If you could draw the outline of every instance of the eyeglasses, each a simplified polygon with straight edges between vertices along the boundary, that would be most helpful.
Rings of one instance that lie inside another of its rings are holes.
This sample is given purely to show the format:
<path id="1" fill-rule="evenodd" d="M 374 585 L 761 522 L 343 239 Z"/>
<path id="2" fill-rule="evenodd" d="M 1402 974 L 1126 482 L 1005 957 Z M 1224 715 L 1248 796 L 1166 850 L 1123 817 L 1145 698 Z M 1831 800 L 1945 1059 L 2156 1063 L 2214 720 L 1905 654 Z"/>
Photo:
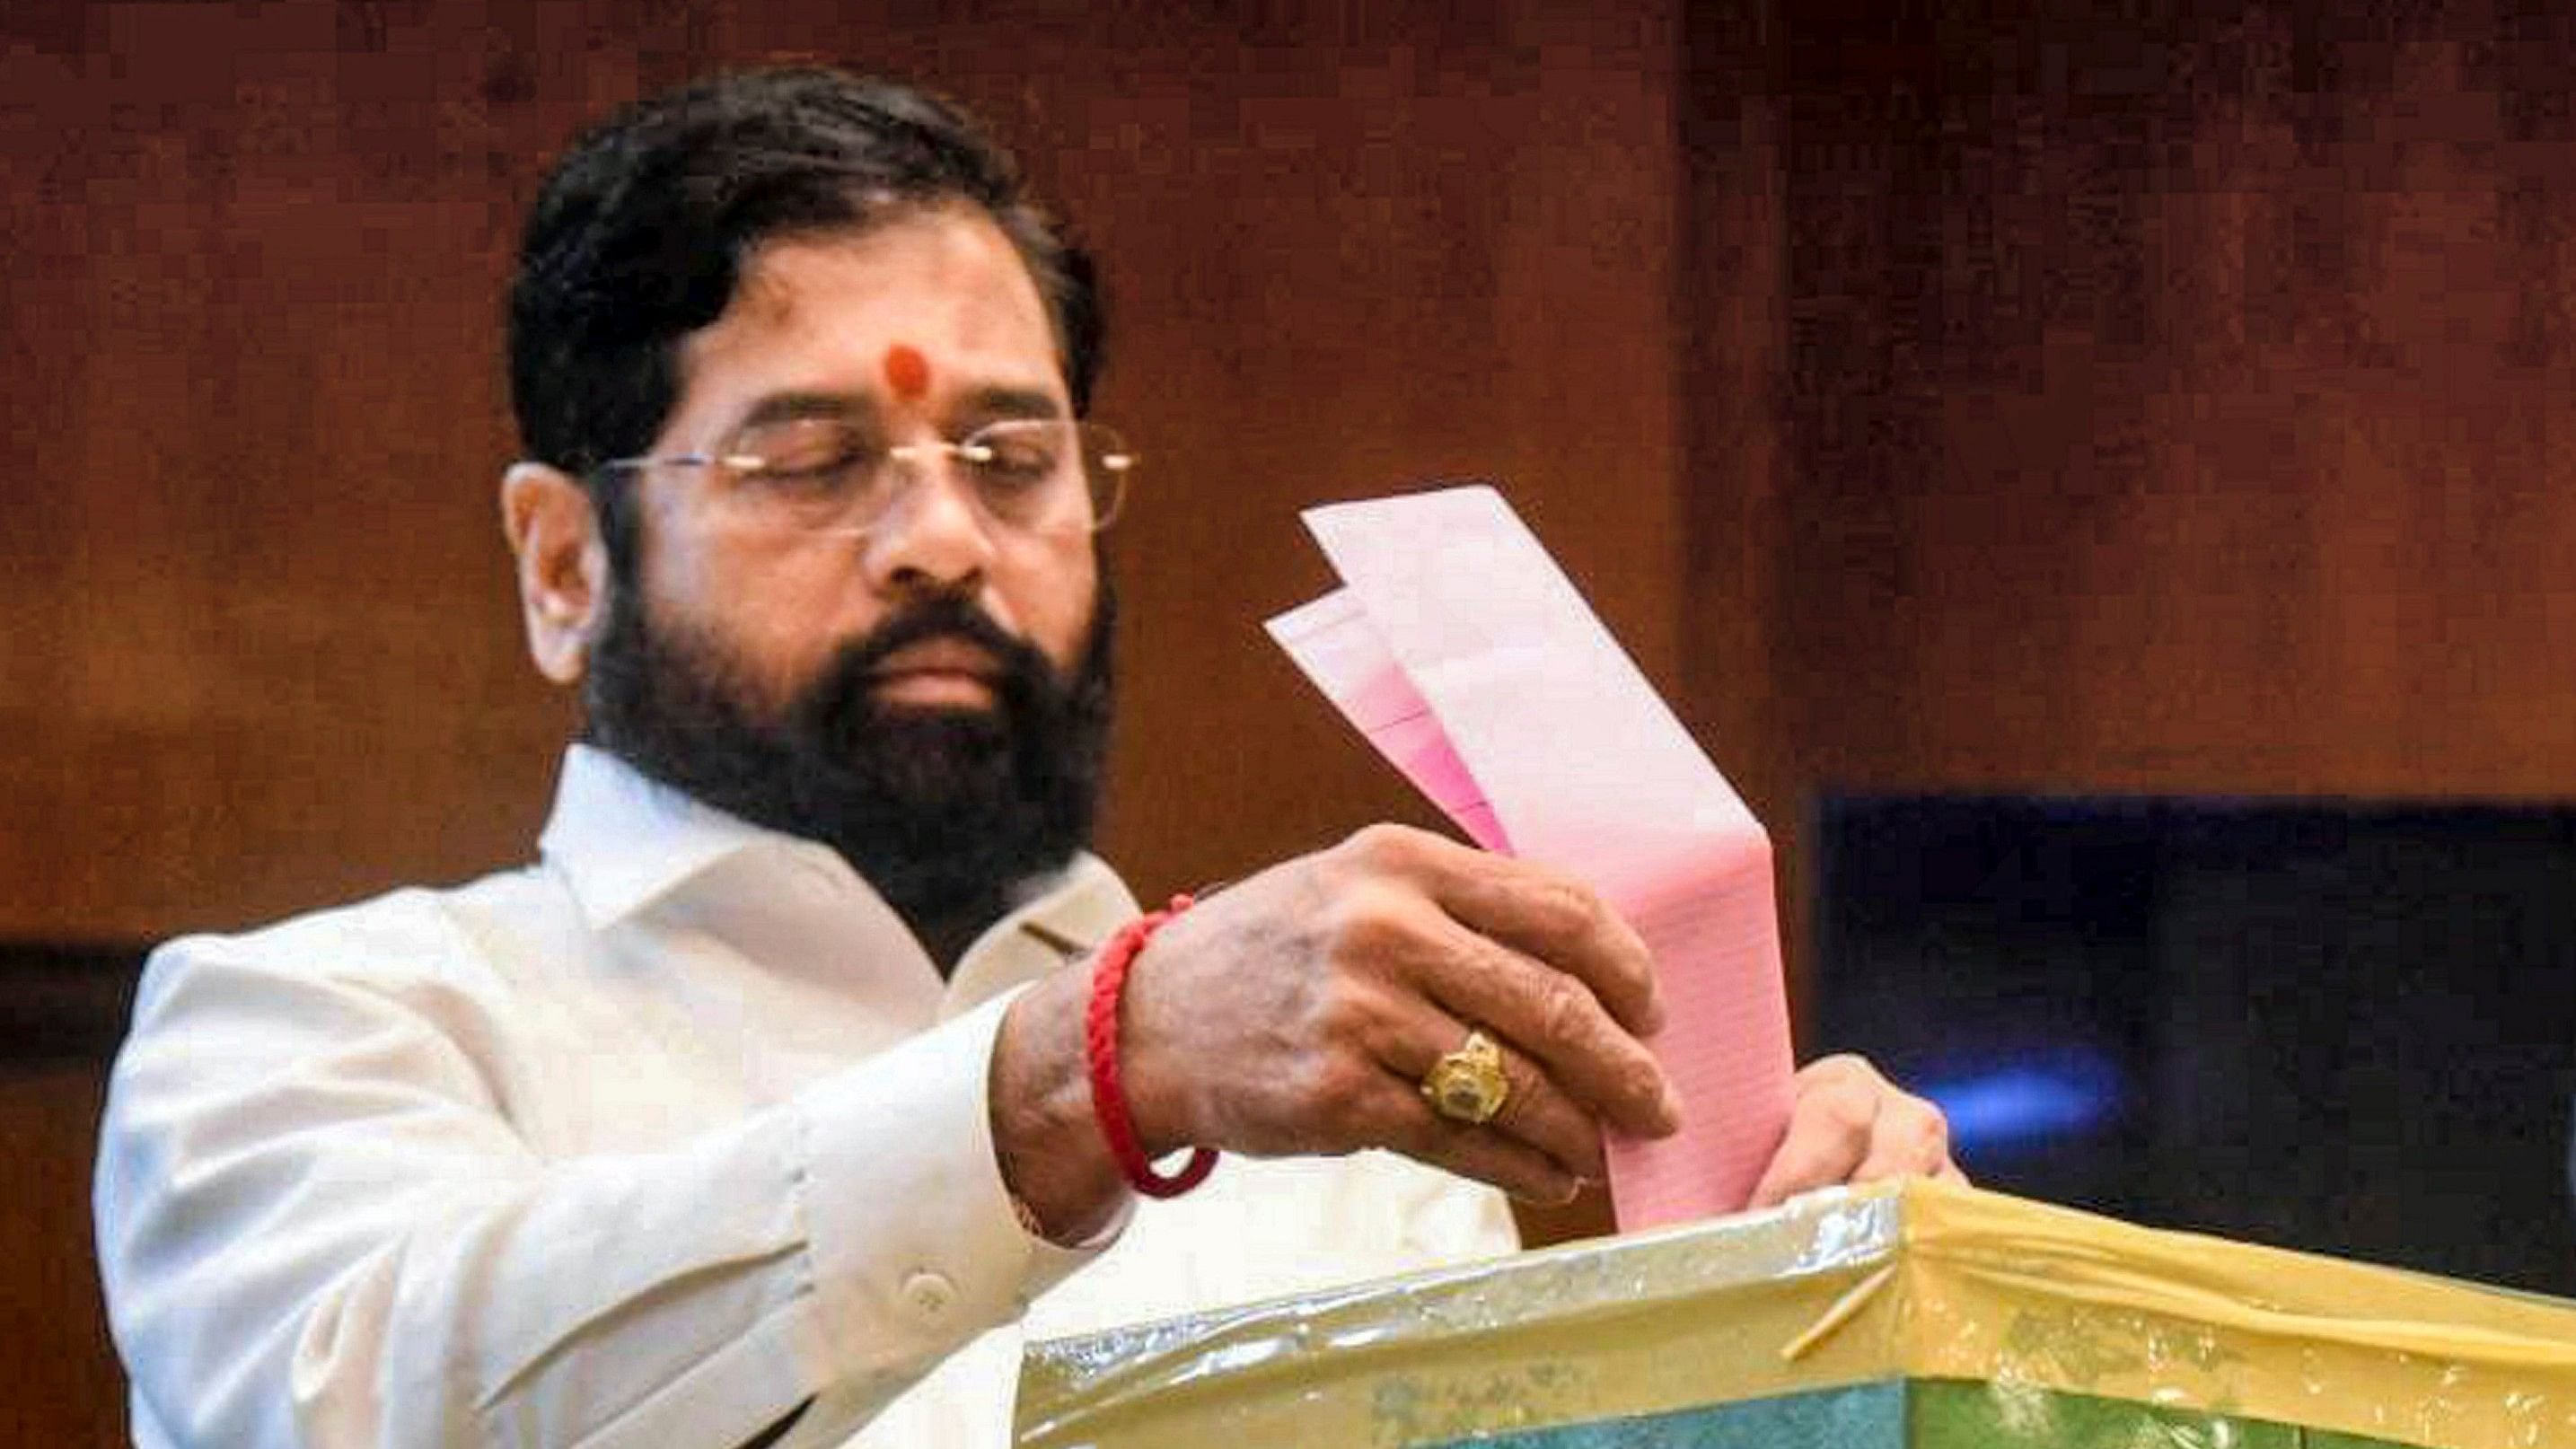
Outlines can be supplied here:
<path id="1" fill-rule="evenodd" d="M 719 480 L 718 505 L 746 520 L 813 532 L 862 534 L 879 523 L 901 492 L 904 471 L 918 473 L 943 460 L 968 487 L 981 512 L 999 523 L 1028 532 L 1103 530 L 1115 520 L 1137 458 L 1108 426 L 1059 418 L 1004 419 L 985 425 L 961 440 L 882 445 L 853 419 L 809 415 L 752 424 L 719 452 L 631 457 L 599 465 L 602 473 L 669 467 L 705 468 Z"/>

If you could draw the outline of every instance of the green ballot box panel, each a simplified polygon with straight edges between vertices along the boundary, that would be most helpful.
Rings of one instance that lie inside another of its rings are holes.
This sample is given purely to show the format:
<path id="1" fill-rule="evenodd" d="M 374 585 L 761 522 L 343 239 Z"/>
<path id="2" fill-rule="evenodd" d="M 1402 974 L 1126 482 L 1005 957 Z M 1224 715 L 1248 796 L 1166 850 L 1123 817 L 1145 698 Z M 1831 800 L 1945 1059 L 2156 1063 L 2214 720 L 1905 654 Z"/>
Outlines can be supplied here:
<path id="1" fill-rule="evenodd" d="M 2174 1409 L 2057 1391 L 1941 1381 L 1894 1381 L 1450 1442 L 1487 1449 L 2393 1449 L 2393 1442 L 2196 1410 Z"/>
<path id="2" fill-rule="evenodd" d="M 1282 1444 L 1427 1449 L 1470 1443 L 1570 1449 L 1615 1445 L 2075 1446 L 2126 1449 L 2403 1445 L 2423 1449 L 2576 1448 L 2576 1304 L 2286 1251 L 2166 1231 L 1945 1184 L 1917 1182 L 1811 1195 L 1780 1209 L 1030 1346 L 1023 1370 L 1017 1426 L 1024 1449 Z"/>
<path id="3" fill-rule="evenodd" d="M 1891 1449 L 1908 1443 L 1908 1386 L 1900 1381 L 1802 1393 L 1502 1435 L 1449 1441 L 1455 1445 L 1476 1444 L 1482 1449 L 1806 1449 L 1848 1445 L 1848 1449 Z"/>

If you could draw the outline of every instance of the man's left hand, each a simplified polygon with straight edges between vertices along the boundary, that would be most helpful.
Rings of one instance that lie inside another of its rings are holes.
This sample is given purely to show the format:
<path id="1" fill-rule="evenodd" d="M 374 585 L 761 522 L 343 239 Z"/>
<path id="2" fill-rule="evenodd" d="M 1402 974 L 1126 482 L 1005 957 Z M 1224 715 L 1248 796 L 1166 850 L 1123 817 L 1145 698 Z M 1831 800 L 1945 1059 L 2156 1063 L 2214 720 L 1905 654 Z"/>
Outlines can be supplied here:
<path id="1" fill-rule="evenodd" d="M 1797 1073 L 1795 1103 L 1787 1132 L 1755 1190 L 1749 1207 L 1771 1207 L 1800 1192 L 1819 1187 L 1913 1175 L 1964 1183 L 1967 1179 L 1950 1157 L 1947 1119 L 1935 1104 L 1893 1086 L 1867 1060 L 1855 1055 L 1833 1055 L 1812 1062 Z"/>

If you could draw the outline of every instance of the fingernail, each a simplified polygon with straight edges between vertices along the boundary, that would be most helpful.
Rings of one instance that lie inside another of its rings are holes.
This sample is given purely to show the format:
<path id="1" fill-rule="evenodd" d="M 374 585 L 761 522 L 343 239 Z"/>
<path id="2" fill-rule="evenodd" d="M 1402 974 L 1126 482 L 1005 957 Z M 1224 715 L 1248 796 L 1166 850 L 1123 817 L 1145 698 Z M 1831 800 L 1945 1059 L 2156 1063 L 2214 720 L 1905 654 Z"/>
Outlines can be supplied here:
<path id="1" fill-rule="evenodd" d="M 1660 1111 L 1665 1122 L 1667 1134 L 1679 1131 L 1683 1117 L 1683 1104 L 1677 1092 L 1667 1083 L 1663 1089 L 1659 1104 Z"/>
<path id="2" fill-rule="evenodd" d="M 1568 1177 L 1551 1179 L 1547 1185 L 1527 1192 L 1515 1191 L 1511 1195 L 1522 1201 L 1541 1207 L 1560 1207 L 1573 1200 L 1581 1188 L 1580 1180 Z"/>

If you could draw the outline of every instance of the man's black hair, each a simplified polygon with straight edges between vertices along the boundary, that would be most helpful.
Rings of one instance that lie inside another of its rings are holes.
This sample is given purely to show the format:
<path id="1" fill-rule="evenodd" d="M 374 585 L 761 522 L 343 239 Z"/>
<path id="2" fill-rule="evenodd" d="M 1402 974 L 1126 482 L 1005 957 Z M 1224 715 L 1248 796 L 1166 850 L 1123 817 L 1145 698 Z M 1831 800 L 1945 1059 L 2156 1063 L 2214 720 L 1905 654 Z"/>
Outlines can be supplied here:
<path id="1" fill-rule="evenodd" d="M 1073 410 L 1086 414 L 1101 359 L 1104 323 L 1092 266 L 1025 194 L 1013 158 L 955 106 L 905 86 L 814 66 L 726 73 L 637 103 L 585 134 L 557 164 L 532 208 L 510 297 L 509 354 L 512 396 L 525 455 L 590 482 L 613 561 L 622 573 L 631 558 L 633 521 L 621 485 L 597 475 L 600 464 L 646 451 L 678 400 L 680 341 L 718 318 L 732 298 L 742 268 L 762 243 L 787 236 L 869 226 L 925 207 L 962 200 L 984 210 L 1012 242 L 1045 300 Z"/>

